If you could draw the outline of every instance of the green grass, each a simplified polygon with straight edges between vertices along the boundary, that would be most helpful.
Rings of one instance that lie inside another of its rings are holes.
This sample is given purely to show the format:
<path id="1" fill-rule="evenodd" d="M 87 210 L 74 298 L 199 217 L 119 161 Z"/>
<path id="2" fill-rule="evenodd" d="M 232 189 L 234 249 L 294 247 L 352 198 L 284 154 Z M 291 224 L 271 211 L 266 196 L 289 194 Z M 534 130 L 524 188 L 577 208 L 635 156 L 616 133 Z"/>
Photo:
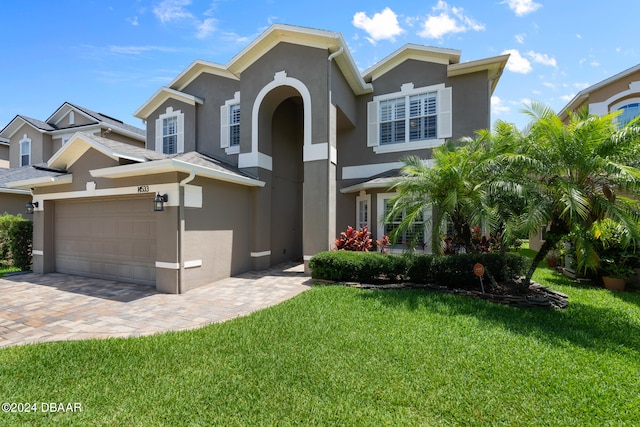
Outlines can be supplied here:
<path id="1" fill-rule="evenodd" d="M 277 306 L 237 319 L 197 330 L 133 339 L 116 339 L 52 343 L 0 349 L 0 400 L 4 402 L 82 402 L 82 413 L 30 414 L 0 413 L 0 425 L 49 425 L 54 422 L 68 425 L 418 425 L 601 426 L 637 425 L 640 415 L 640 293 L 615 294 L 605 290 L 575 284 L 543 267 L 534 278 L 570 296 L 570 309 L 559 311 L 513 308 L 458 296 L 420 291 L 368 291 L 339 287 L 317 287 Z"/>
<path id="2" fill-rule="evenodd" d="M 20 270 L 19 268 L 10 266 L 0 266 L 0 277 L 3 277 L 5 274 L 13 272 L 19 272 Z"/>

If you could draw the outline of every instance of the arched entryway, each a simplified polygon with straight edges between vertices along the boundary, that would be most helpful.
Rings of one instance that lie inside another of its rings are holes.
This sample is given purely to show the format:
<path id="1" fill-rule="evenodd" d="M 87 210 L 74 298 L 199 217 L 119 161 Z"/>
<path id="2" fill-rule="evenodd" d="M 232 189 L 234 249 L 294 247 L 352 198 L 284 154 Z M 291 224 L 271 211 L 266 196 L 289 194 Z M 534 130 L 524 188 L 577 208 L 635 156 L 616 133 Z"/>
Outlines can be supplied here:
<path id="1" fill-rule="evenodd" d="M 302 259 L 303 252 L 303 218 L 302 214 L 303 188 L 303 112 L 302 99 L 298 97 L 290 97 L 280 103 L 273 114 L 271 134 L 272 151 L 271 210 L 271 243 L 272 265 L 291 260 Z"/>

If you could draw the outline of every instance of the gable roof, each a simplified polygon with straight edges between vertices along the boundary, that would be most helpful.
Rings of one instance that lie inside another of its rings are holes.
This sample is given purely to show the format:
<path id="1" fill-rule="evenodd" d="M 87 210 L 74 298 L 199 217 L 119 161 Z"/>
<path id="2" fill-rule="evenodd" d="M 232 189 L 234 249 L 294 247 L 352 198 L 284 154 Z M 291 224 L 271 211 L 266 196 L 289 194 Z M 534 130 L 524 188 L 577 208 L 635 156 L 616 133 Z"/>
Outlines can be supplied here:
<path id="1" fill-rule="evenodd" d="M 630 75 L 640 71 L 640 64 L 638 64 L 597 83 L 584 89 L 579 92 L 560 110 L 559 115 L 560 119 L 566 119 L 569 111 L 574 111 L 589 98 L 589 96 L 592 92 L 609 85 Z"/>
<path id="2" fill-rule="evenodd" d="M 204 72 L 228 78 L 234 80 L 239 80 L 241 73 L 254 63 L 277 44 L 283 42 L 318 48 L 327 49 L 331 54 L 335 54 L 334 59 L 354 92 L 359 95 L 373 91 L 372 86 L 363 79 L 350 53 L 346 43 L 340 33 L 303 27 L 280 24 L 273 24 L 225 65 L 199 60 L 195 61 L 166 87 L 153 94 L 133 115 L 145 121 L 154 109 L 152 105 L 159 105 L 171 96 L 180 100 L 179 93 L 191 82 Z"/>
<path id="3" fill-rule="evenodd" d="M 195 96 L 166 87 L 162 87 L 142 106 L 133 115 L 144 120 L 154 111 L 168 99 L 174 99 L 190 105 L 201 104 L 205 103 L 202 98 Z"/>
<path id="4" fill-rule="evenodd" d="M 46 121 L 31 118 L 26 116 L 18 115 L 6 126 L 0 132 L 0 136 L 8 138 L 14 135 L 23 124 L 28 124 L 39 132 L 48 133 L 66 132 L 72 130 L 98 126 L 105 128 L 111 128 L 119 133 L 123 134 L 144 142 L 146 134 L 145 130 L 125 123 L 117 119 L 111 117 L 65 101 Z M 66 126 L 58 126 L 57 123 L 71 110 L 78 112 L 91 121 L 91 124 Z"/>
<path id="5" fill-rule="evenodd" d="M 115 166 L 89 171 L 93 177 L 113 178 L 139 176 L 150 174 L 172 172 L 184 172 L 217 180 L 249 186 L 263 187 L 265 183 L 243 172 L 236 167 L 200 153 L 192 152 L 169 155 L 96 136 L 78 132 L 59 150 L 51 158 L 48 163 L 39 166 L 54 173 L 53 177 L 60 183 L 61 175 L 65 175 L 66 179 L 71 180 L 71 174 L 66 175 L 66 170 L 74 164 L 80 157 L 90 149 L 94 149 L 115 160 L 126 159 L 134 162 L 124 165 Z M 39 176 L 30 176 L 10 182 L 8 186 L 19 187 L 31 187 L 50 184 L 48 180 L 52 175 L 46 175 L 44 179 Z"/>
<path id="6" fill-rule="evenodd" d="M 365 71 L 363 74 L 365 81 L 372 81 L 378 78 L 407 60 L 411 59 L 447 65 L 460 62 L 460 51 L 458 50 L 425 46 L 414 44 L 407 44 L 398 49 Z"/>

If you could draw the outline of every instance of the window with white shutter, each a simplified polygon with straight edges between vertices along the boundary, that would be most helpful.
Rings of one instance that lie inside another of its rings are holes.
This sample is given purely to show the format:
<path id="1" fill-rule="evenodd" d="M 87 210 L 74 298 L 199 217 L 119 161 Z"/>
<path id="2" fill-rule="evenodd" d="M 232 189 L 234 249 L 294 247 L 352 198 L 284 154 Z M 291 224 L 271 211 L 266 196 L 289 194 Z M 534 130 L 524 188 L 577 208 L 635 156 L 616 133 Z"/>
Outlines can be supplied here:
<path id="1" fill-rule="evenodd" d="M 452 137 L 451 89 L 443 84 L 419 88 L 414 88 L 412 83 L 402 85 L 400 92 L 376 96 L 368 105 L 368 111 L 367 146 L 372 147 L 376 153 L 394 152 L 430 148 L 443 144 L 445 139 Z"/>

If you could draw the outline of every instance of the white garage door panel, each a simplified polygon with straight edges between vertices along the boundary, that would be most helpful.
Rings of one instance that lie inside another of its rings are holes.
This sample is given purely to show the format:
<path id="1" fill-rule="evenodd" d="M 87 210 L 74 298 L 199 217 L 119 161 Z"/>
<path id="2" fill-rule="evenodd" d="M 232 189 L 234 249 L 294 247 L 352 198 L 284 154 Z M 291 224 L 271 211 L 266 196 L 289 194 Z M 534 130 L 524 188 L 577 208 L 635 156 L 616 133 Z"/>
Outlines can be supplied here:
<path id="1" fill-rule="evenodd" d="M 62 273 L 75 274 L 147 284 L 155 284 L 155 266 L 156 230 L 152 199 L 128 198 L 103 200 L 99 199 L 60 201 L 56 203 L 55 211 L 56 221 L 55 234 L 56 270 Z"/>

